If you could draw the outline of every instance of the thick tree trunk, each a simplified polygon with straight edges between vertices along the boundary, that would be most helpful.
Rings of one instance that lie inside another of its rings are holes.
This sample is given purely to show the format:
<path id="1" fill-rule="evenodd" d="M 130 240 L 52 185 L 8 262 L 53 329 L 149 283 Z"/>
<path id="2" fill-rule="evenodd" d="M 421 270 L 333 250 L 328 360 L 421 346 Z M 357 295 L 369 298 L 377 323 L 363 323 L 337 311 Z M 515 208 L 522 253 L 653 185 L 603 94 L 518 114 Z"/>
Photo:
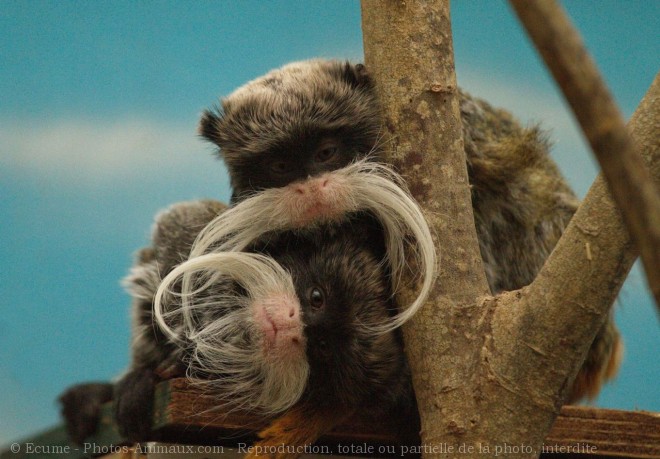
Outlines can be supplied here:
<path id="1" fill-rule="evenodd" d="M 498 454 L 507 457 L 537 457 L 567 392 L 635 257 L 628 234 L 602 180 L 598 179 L 538 278 L 528 288 L 489 298 L 475 231 L 461 135 L 448 2 L 362 0 L 365 61 L 376 82 L 390 139 L 390 161 L 399 167 L 427 215 L 437 239 L 441 260 L 440 273 L 432 299 L 404 329 L 407 356 L 410 364 L 422 422 L 421 435 L 425 456 L 471 458 Z M 640 149 L 647 155 L 658 181 L 658 101 L 660 82 L 658 78 L 630 124 Z"/>
<path id="2" fill-rule="evenodd" d="M 479 356 L 474 350 L 481 338 L 477 332 L 480 310 L 475 303 L 476 297 L 488 295 L 489 290 L 481 260 L 474 223 L 462 135 L 457 86 L 454 72 L 453 51 L 448 2 L 409 2 L 365 0 L 362 5 L 365 63 L 376 81 L 389 138 L 390 160 L 404 175 L 414 196 L 421 205 L 434 232 L 440 258 L 440 271 L 432 299 L 404 328 L 407 355 L 411 367 L 420 413 L 423 443 L 439 445 L 443 442 L 458 443 L 462 433 L 478 422 L 478 400 L 474 398 L 473 387 L 469 382 L 479 366 Z"/>

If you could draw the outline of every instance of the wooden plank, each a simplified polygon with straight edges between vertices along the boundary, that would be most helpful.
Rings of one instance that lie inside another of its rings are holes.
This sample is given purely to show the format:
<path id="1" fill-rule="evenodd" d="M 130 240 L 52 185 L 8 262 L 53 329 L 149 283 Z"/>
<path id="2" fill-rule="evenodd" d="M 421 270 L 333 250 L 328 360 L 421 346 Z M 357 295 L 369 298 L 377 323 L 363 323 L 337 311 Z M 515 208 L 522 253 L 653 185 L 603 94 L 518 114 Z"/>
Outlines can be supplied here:
<path id="1" fill-rule="evenodd" d="M 544 444 L 563 446 L 588 445 L 594 448 L 597 454 L 604 456 L 610 456 L 644 458 L 660 458 L 660 413 L 655 413 L 640 411 L 633 412 L 575 406 L 565 406 L 562 410 Z"/>
<path id="2" fill-rule="evenodd" d="M 660 458 L 660 413 L 621 411 L 588 407 L 568 406 L 563 408 L 546 440 L 544 458 L 587 457 L 591 459 L 612 457 L 631 458 Z M 235 410 L 223 410 L 215 398 L 183 379 L 176 379 L 162 383 L 157 387 L 154 408 L 154 432 L 148 441 L 160 442 L 154 444 L 205 445 L 225 446 L 230 451 L 241 442 L 249 445 L 255 439 L 254 432 L 269 423 L 266 419 Z M 139 452 L 128 454 L 129 450 L 121 439 L 113 420 L 111 406 L 104 406 L 99 432 L 82 446 L 69 443 L 63 426 L 59 426 L 23 441 L 17 442 L 21 451 L 13 454 L 9 449 L 0 453 L 0 459 L 43 458 L 75 459 L 112 453 L 119 457 L 142 457 Z M 415 420 L 402 418 L 388 419 L 353 418 L 320 439 L 319 446 L 327 445 L 333 453 L 338 452 L 337 444 L 352 445 L 363 450 L 342 450 L 343 455 L 356 455 L 373 446 L 377 457 L 378 447 L 391 446 L 391 450 L 383 447 L 381 456 L 401 455 L 400 445 L 419 445 L 419 439 L 414 433 Z"/>
<path id="3" fill-rule="evenodd" d="M 660 458 L 660 414 L 640 411 L 635 412 L 566 405 L 562 410 L 545 442 L 545 449 L 549 458 L 557 452 L 561 454 L 576 453 L 597 457 L 617 456 L 639 458 Z M 209 431 L 227 429 L 234 432 L 256 430 L 262 425 L 255 417 L 244 413 L 232 412 L 224 416 L 219 412 L 200 410 L 200 407 L 217 406 L 217 402 L 183 380 L 176 380 L 164 388 L 160 396 L 159 411 L 156 417 L 158 425 L 186 425 L 186 420 L 205 427 Z M 415 423 L 411 420 L 374 420 L 352 419 L 327 435 L 322 441 L 327 444 L 335 442 L 354 443 L 366 442 L 375 445 L 419 444 L 419 438 L 400 434 L 399 426 L 403 423 Z"/>
<path id="4" fill-rule="evenodd" d="M 231 436 L 245 438 L 253 436 L 253 433 L 267 426 L 268 419 L 237 410 L 223 409 L 212 396 L 207 394 L 184 379 L 177 379 L 161 385 L 157 388 L 154 416 L 154 429 L 159 431 L 166 430 L 170 431 L 185 427 L 190 433 L 193 428 L 202 427 L 208 437 L 214 435 L 220 437 Z M 402 441 L 419 442 L 419 438 L 406 438 L 399 434 L 400 429 L 399 424 L 385 419 L 368 419 L 352 418 L 325 436 L 322 442 L 366 442 L 372 444 L 397 444 Z M 415 420 L 405 420 L 406 423 L 414 423 Z"/>

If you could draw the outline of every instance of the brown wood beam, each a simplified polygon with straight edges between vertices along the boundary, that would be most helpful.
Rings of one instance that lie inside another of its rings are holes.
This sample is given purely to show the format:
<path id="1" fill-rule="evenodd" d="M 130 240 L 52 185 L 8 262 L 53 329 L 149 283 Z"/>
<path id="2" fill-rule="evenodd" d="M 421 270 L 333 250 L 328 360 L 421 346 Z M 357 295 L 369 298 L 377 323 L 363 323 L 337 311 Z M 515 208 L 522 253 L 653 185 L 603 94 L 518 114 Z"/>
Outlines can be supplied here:
<path id="1" fill-rule="evenodd" d="M 660 413 L 637 411 L 623 411 L 580 406 L 564 406 L 546 440 L 542 457 L 553 458 L 581 457 L 596 458 L 616 457 L 625 458 L 660 458 Z M 241 412 L 208 407 L 217 407 L 218 403 L 212 396 L 204 393 L 184 379 L 175 379 L 161 383 L 157 388 L 154 413 L 154 435 L 148 440 L 168 444 L 209 445 L 225 445 L 230 452 L 240 442 L 248 443 L 254 439 L 254 433 L 269 420 Z M 419 446 L 419 437 L 406 432 L 408 426 L 415 425 L 415 420 L 402 418 L 370 419 L 366 415 L 363 419 L 355 418 L 341 425 L 320 440 L 320 445 L 327 445 L 331 452 L 338 453 L 338 445 L 353 446 L 353 450 L 343 450 L 344 455 L 354 456 L 372 446 L 373 456 L 400 456 L 404 447 Z M 83 446 L 69 444 L 63 426 L 56 427 L 39 435 L 17 442 L 21 451 L 14 453 L 9 449 L 0 452 L 0 459 L 43 458 L 80 459 L 94 453 L 113 452 L 126 443 L 121 441 L 111 415 L 111 406 L 105 406 L 98 433 Z M 491 454 L 483 457 L 494 456 L 496 446 L 504 449 L 507 445 L 491 445 Z M 382 445 L 384 451 L 394 454 L 377 454 Z"/>

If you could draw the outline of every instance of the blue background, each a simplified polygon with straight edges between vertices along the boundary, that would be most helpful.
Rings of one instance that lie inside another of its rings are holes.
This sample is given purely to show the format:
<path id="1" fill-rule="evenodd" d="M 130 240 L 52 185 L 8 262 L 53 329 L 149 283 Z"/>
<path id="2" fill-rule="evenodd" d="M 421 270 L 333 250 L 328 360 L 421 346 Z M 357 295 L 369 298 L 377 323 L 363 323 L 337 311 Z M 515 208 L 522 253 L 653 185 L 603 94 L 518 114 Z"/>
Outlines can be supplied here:
<path id="1" fill-rule="evenodd" d="M 358 1 L 196 1 L 3 1 L 0 5 L 0 198 L 0 445 L 57 423 L 56 395 L 70 384 L 93 379 L 107 380 L 119 374 L 128 362 L 129 302 L 119 283 L 131 264 L 134 251 L 147 243 L 153 214 L 174 201 L 209 197 L 226 200 L 230 194 L 224 166 L 212 156 L 213 148 L 196 137 L 196 124 L 201 111 L 242 83 L 286 62 L 319 56 L 363 60 Z M 541 121 L 555 139 L 554 156 L 580 196 L 585 194 L 597 170 L 559 94 L 505 2 L 456 0 L 452 5 L 458 80 L 465 89 L 513 111 L 526 122 Z M 658 70 L 660 17 L 660 2 L 574 0 L 566 4 L 627 118 L 632 113 Z M 615 311 L 627 346 L 620 377 L 593 403 L 599 406 L 660 411 L 659 321 L 638 269 L 625 286 Z"/>

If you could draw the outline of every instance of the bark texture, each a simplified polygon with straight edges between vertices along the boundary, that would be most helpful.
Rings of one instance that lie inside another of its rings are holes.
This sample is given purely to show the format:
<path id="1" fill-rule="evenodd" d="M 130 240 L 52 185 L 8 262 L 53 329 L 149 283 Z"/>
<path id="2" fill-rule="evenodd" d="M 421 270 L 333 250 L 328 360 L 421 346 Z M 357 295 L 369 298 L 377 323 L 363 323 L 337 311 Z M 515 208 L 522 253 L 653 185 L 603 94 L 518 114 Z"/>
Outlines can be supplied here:
<path id="1" fill-rule="evenodd" d="M 479 310 L 474 302 L 477 297 L 490 294 L 482 264 L 474 224 L 459 112 L 458 91 L 455 78 L 448 2 L 409 2 L 364 0 L 362 5 L 365 64 L 376 80 L 389 138 L 390 161 L 403 173 L 414 196 L 421 205 L 434 232 L 440 260 L 439 276 L 431 301 L 417 313 L 404 329 L 406 348 L 422 422 L 422 442 L 426 445 L 458 440 L 462 433 L 477 421 L 478 403 L 472 395 L 473 386 L 467 383 L 479 366 L 479 356 L 474 351 L 480 340 L 477 326 Z"/>
<path id="2" fill-rule="evenodd" d="M 422 446 L 425 457 L 480 457 L 498 455 L 508 457 L 537 457 L 567 392 L 635 257 L 627 231 L 602 179 L 598 179 L 541 273 L 528 288 L 490 298 L 476 239 L 461 134 L 450 27 L 448 2 L 362 0 L 365 61 L 376 82 L 384 112 L 387 133 L 391 139 L 389 160 L 400 169 L 430 220 L 442 261 L 433 297 L 403 331 L 420 413 Z M 658 102 L 660 83 L 658 77 L 633 118 L 630 128 L 641 150 L 645 152 L 658 182 Z"/>

